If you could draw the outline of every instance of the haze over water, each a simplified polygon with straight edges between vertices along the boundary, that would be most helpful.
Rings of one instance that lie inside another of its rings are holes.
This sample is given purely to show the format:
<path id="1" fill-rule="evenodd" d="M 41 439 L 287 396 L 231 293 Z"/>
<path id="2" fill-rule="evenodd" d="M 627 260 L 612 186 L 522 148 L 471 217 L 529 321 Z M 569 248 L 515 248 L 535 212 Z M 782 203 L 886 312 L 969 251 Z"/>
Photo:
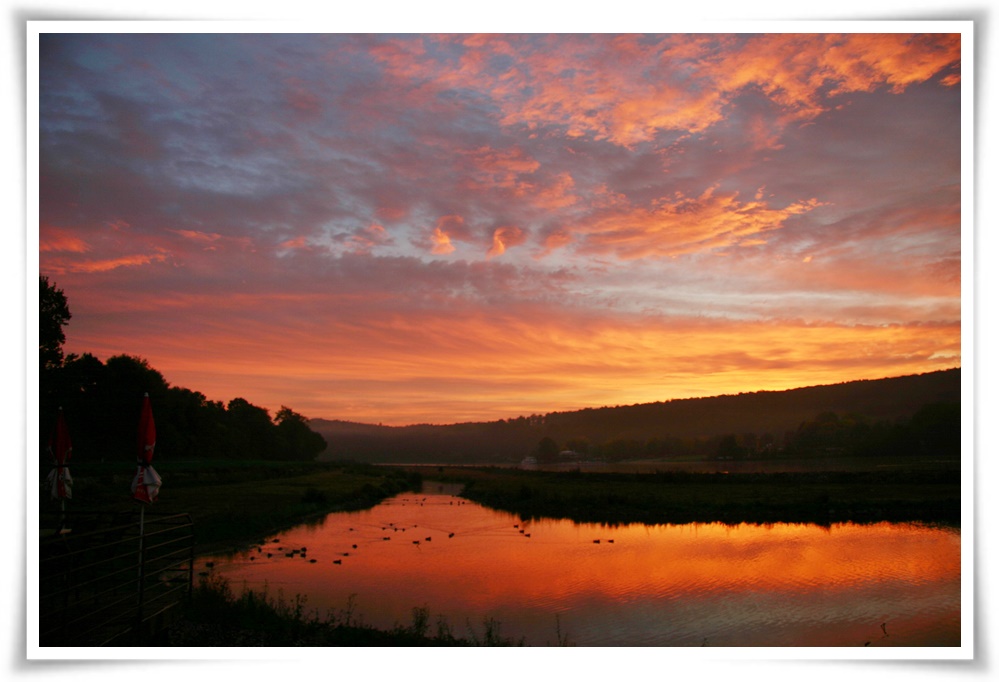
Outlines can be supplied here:
<path id="1" fill-rule="evenodd" d="M 557 644 L 560 636 L 579 646 L 960 646 L 960 530 L 903 524 L 835 524 L 827 528 L 808 524 L 736 525 L 712 524 L 607 526 L 550 520 L 524 522 L 514 515 L 490 510 L 452 495 L 455 490 L 428 484 L 425 489 L 439 492 L 400 495 L 364 512 L 331 514 L 320 522 L 291 529 L 248 551 L 232 556 L 207 558 L 238 592 L 243 585 L 289 601 L 297 594 L 307 595 L 306 610 L 345 612 L 350 606 L 354 618 L 380 628 L 411 624 L 413 607 L 428 607 L 432 633 L 443 616 L 456 636 L 468 636 L 470 627 L 481 640 L 486 618 L 500 622 L 500 634 L 540 646 Z"/>

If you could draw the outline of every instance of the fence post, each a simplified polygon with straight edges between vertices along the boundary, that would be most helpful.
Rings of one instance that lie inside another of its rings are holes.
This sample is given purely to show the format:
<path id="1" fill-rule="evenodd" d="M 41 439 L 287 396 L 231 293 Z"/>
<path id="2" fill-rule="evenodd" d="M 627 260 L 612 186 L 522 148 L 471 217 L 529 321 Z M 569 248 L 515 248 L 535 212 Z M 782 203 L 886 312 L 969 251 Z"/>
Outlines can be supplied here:
<path id="1" fill-rule="evenodd" d="M 192 522 L 191 531 L 191 540 L 189 550 L 188 573 L 188 601 L 193 597 L 193 588 L 194 566 L 195 557 L 194 542 L 194 533 L 193 524 Z"/>
<path id="2" fill-rule="evenodd" d="M 140 638 L 142 633 L 144 598 L 144 570 L 145 566 L 144 547 L 144 526 L 145 508 L 143 505 L 140 509 L 138 562 L 138 591 L 135 633 L 136 638 Z"/>

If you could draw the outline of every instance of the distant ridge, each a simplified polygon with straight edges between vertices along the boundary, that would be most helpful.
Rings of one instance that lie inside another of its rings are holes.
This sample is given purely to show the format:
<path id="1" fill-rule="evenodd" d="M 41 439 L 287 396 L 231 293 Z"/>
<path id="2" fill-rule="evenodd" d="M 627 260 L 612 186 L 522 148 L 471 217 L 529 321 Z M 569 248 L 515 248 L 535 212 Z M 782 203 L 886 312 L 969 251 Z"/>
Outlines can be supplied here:
<path id="1" fill-rule="evenodd" d="M 489 462 L 518 461 L 546 435 L 560 444 L 579 438 L 595 444 L 624 439 L 643 441 L 656 438 L 709 439 L 728 434 L 770 434 L 778 438 L 821 413 L 852 414 L 873 421 L 905 419 L 927 404 L 961 402 L 961 369 L 957 368 L 915 375 L 871 380 L 861 380 L 778 391 L 764 391 L 612 407 L 590 408 L 489 422 L 393 427 L 334 420 L 312 419 L 309 426 L 324 436 L 329 446 L 319 459 L 346 458 L 376 462 Z"/>

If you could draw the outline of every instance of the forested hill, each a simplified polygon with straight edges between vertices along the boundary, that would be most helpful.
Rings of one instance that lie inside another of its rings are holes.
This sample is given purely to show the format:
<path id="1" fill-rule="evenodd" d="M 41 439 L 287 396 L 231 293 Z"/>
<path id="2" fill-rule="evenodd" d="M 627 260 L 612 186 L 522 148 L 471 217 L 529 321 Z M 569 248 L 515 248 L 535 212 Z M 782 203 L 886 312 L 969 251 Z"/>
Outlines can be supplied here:
<path id="1" fill-rule="evenodd" d="M 715 455 L 727 440 L 741 453 L 771 453 L 803 443 L 799 435 L 818 420 L 825 431 L 838 430 L 842 439 L 881 435 L 918 415 L 925 420 L 927 406 L 951 406 L 946 418 L 951 432 L 959 420 L 961 370 L 957 368 L 924 374 L 776 391 L 767 391 L 534 415 L 493 422 L 390 427 L 317 419 L 310 421 L 310 427 L 324 436 L 329 446 L 319 459 L 353 459 L 378 462 L 513 462 L 537 451 L 540 439 L 549 438 L 561 449 L 571 449 L 583 455 L 613 459 Z M 938 409 L 933 419 L 941 419 Z"/>

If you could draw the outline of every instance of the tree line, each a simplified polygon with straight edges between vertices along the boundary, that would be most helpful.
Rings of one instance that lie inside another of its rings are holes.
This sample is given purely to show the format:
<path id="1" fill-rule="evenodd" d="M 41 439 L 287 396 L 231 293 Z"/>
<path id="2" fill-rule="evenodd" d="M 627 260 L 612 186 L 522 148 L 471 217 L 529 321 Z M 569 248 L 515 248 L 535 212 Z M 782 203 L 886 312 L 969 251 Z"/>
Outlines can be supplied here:
<path id="1" fill-rule="evenodd" d="M 754 460 L 832 456 L 883 458 L 922 457 L 959 458 L 961 443 L 961 405 L 955 402 L 938 402 L 925 405 L 911 416 L 892 419 L 873 419 L 854 413 L 824 412 L 777 437 L 771 433 L 728 433 L 699 438 L 660 436 L 646 439 L 618 438 L 595 444 L 584 438 L 570 438 L 560 443 L 548 436 L 542 437 L 532 454 L 544 463 L 578 459 L 594 459 L 608 462 L 641 459 L 677 459 Z"/>
<path id="2" fill-rule="evenodd" d="M 136 433 L 143 396 L 148 393 L 153 406 L 157 432 L 157 452 L 178 459 L 224 459 L 310 461 L 326 448 L 326 440 L 310 428 L 307 418 L 283 405 L 272 419 L 268 410 L 237 397 L 226 403 L 210 400 L 201 392 L 169 385 L 161 373 L 140 357 L 123 354 L 102 361 L 90 353 L 64 355 L 65 331 L 71 315 L 64 292 L 40 275 L 39 363 L 39 429 L 43 457 L 61 407 L 73 442 L 73 461 L 101 461 L 135 457 Z"/>

